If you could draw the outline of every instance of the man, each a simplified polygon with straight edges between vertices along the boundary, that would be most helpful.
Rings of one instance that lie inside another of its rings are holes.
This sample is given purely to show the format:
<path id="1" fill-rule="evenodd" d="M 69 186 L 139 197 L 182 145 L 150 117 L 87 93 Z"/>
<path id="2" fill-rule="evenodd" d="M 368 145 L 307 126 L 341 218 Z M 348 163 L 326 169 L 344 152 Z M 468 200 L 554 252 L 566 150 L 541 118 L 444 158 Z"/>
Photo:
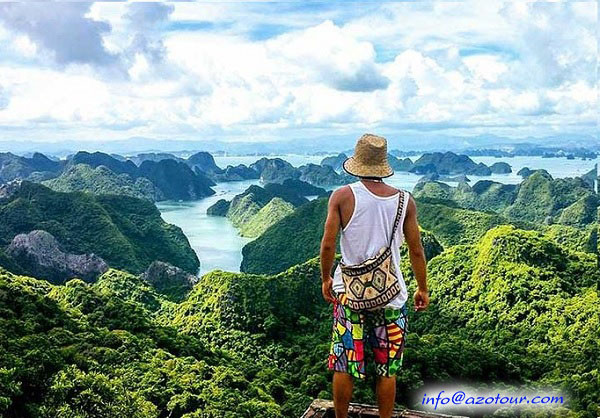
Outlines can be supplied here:
<path id="1" fill-rule="evenodd" d="M 334 371 L 333 382 L 333 393 L 336 418 L 346 418 L 353 387 L 353 377 L 365 378 L 364 345 L 369 345 L 373 351 L 377 377 L 377 395 L 380 417 L 392 417 L 396 390 L 396 374 L 401 366 L 407 322 L 407 291 L 400 269 L 400 245 L 406 241 L 412 266 L 418 287 L 414 295 L 415 310 L 420 311 L 427 308 L 429 301 L 426 279 L 426 260 L 421 242 L 415 202 L 408 192 L 396 189 L 384 183 L 382 179 L 394 173 L 387 160 L 387 141 L 383 137 L 367 134 L 358 139 L 354 154 L 344 162 L 343 167 L 350 174 L 358 177 L 359 181 L 334 191 L 330 198 L 320 252 L 321 260 L 322 290 L 324 299 L 334 305 L 333 334 L 328 368 Z M 359 264 L 376 255 L 381 248 L 391 243 L 393 271 L 397 272 L 400 289 L 399 294 L 382 308 L 371 311 L 352 311 L 345 302 L 345 291 L 340 265 L 336 269 L 332 278 L 331 273 L 335 257 L 337 234 L 341 231 L 340 244 L 343 263 L 347 265 Z M 392 237 L 393 225 L 397 216 L 401 216 L 399 224 Z"/>

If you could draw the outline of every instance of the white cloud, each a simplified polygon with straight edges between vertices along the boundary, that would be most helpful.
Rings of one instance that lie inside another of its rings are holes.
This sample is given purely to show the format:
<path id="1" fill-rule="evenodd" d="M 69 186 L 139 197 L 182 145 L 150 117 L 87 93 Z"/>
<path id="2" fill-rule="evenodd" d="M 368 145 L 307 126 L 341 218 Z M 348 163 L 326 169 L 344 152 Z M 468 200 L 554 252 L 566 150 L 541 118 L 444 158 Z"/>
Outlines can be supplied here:
<path id="1" fill-rule="evenodd" d="M 508 69 L 507 65 L 501 61 L 499 57 L 492 55 L 476 55 L 474 56 L 469 56 L 464 58 L 463 61 L 466 66 L 472 74 L 475 79 L 479 79 L 483 82 L 489 82 L 493 83 L 497 81 L 499 76 L 507 71 Z"/>
<path id="2" fill-rule="evenodd" d="M 0 27 L 0 44 L 11 52 L 0 58 L 0 125 L 11 127 L 11 138 L 20 126 L 28 136 L 37 125 L 36 135 L 56 135 L 50 125 L 71 132 L 73 137 L 178 136 L 193 138 L 206 131 L 237 139 L 266 136 L 285 137 L 368 129 L 392 130 L 403 125 L 431 125 L 441 130 L 460 125 L 463 133 L 504 133 L 520 136 L 526 124 L 539 132 L 568 129 L 578 123 L 587 126 L 594 120 L 598 104 L 595 88 L 596 45 L 595 26 L 596 5 L 592 3 L 558 4 L 461 2 L 453 3 L 401 3 L 367 4 L 351 9 L 325 4 L 312 11 L 307 5 L 289 4 L 198 4 L 99 3 L 66 7 L 66 23 L 48 22 L 47 6 L 4 6 Z M 67 25 L 73 24 L 82 39 L 63 41 L 62 35 L 72 33 Z M 119 68 L 118 78 L 102 69 L 107 65 Z"/>

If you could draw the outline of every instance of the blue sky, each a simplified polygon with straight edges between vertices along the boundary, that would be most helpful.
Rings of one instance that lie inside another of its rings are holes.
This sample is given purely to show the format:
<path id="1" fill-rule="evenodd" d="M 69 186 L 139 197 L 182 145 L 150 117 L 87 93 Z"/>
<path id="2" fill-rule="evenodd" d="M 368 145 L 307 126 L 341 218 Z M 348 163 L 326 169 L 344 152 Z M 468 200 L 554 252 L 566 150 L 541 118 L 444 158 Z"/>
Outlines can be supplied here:
<path id="1" fill-rule="evenodd" d="M 0 3 L 0 140 L 109 140 L 133 137 L 250 141 L 353 135 L 368 131 L 390 136 L 439 134 L 457 136 L 494 135 L 512 137 L 597 134 L 597 2 L 550 3 L 500 2 L 304 2 L 66 3 Z"/>

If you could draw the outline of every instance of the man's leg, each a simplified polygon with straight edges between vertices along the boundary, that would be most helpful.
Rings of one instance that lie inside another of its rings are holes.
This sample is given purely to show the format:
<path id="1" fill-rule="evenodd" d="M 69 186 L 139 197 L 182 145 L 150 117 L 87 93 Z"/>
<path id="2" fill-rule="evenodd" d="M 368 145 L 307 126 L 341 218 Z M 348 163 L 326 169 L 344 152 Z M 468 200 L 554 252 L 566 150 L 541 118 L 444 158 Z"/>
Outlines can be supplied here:
<path id="1" fill-rule="evenodd" d="M 386 377 L 382 376 L 378 376 L 376 388 L 379 411 L 380 418 L 391 418 L 394 407 L 396 390 L 396 376 Z"/>
<path id="2" fill-rule="evenodd" d="M 353 379 L 350 374 L 342 372 L 334 372 L 333 379 L 333 396 L 336 418 L 346 418 L 348 415 L 348 408 L 351 400 L 353 388 Z"/>

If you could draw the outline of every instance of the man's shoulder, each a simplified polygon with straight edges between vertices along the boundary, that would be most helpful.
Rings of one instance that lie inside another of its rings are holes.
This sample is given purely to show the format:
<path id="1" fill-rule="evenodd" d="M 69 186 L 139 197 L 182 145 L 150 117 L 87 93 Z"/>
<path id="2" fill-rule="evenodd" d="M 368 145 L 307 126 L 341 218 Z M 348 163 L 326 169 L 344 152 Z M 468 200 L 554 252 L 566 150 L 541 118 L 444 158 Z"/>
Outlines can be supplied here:
<path id="1" fill-rule="evenodd" d="M 337 198 L 343 199 L 350 196 L 352 193 L 351 186 L 348 184 L 335 189 L 332 193 L 331 196 Z"/>
<path id="2" fill-rule="evenodd" d="M 329 199 L 329 205 L 340 205 L 352 198 L 352 193 L 351 189 L 349 185 L 345 185 L 338 188 L 331 192 Z"/>

